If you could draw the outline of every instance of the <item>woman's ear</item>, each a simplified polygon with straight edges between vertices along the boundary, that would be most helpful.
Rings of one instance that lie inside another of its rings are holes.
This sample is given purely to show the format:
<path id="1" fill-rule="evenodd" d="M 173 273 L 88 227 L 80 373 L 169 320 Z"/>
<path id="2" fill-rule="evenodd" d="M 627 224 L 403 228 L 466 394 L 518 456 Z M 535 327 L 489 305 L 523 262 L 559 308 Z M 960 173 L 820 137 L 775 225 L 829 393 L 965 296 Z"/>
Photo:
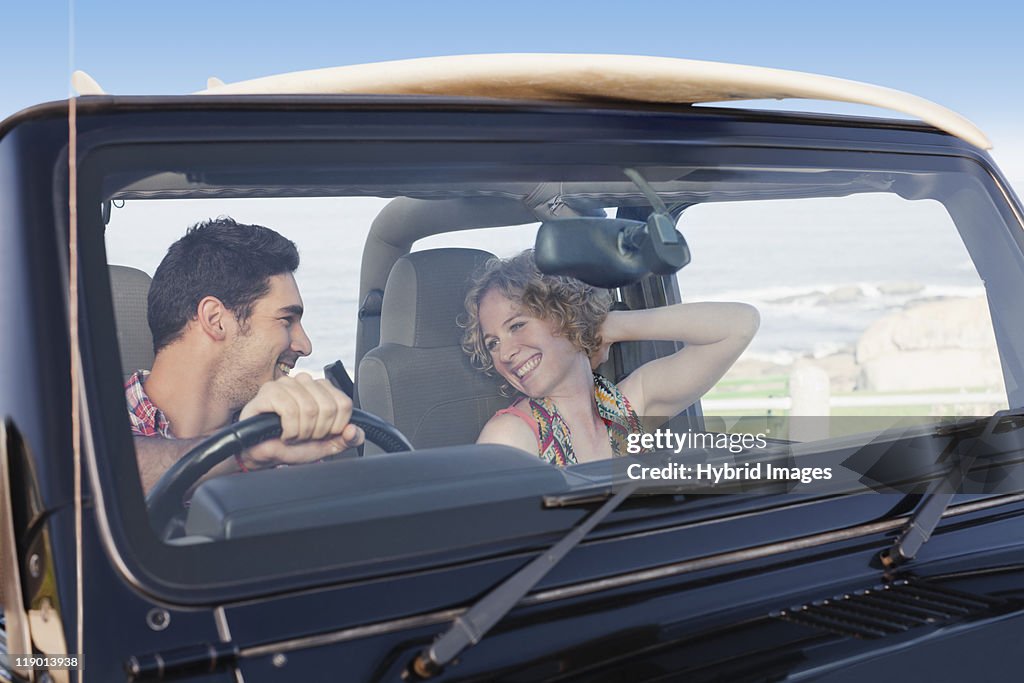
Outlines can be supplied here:
<path id="1" fill-rule="evenodd" d="M 224 305 L 217 297 L 207 296 L 200 300 L 197 306 L 197 322 L 199 327 L 205 335 L 216 341 L 223 341 L 227 336 L 227 328 L 233 321 L 233 317 Z"/>

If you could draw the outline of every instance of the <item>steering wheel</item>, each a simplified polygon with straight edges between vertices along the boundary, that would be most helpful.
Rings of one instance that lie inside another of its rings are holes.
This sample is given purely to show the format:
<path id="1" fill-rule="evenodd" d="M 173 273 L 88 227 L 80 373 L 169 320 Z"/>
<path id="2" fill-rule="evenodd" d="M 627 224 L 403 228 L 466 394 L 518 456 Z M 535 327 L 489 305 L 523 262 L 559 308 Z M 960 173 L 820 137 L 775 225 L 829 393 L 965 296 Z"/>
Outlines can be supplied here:
<path id="1" fill-rule="evenodd" d="M 186 492 L 205 474 L 219 463 L 261 442 L 279 437 L 281 433 L 280 415 L 267 413 L 254 416 L 228 426 L 211 435 L 198 444 L 166 471 L 146 496 L 146 505 L 151 522 L 155 529 L 167 530 L 172 520 L 182 509 L 182 501 Z M 363 429 L 367 441 L 378 445 L 387 453 L 413 450 L 412 444 L 395 426 L 373 414 L 354 408 L 349 422 Z"/>

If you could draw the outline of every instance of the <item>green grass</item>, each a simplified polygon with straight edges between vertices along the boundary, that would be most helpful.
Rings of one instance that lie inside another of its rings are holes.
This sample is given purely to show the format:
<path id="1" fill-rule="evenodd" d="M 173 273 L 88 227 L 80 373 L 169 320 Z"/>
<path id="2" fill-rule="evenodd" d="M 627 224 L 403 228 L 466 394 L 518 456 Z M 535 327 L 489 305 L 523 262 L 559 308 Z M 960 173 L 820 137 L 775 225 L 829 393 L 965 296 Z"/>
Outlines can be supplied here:
<path id="1" fill-rule="evenodd" d="M 704 398 L 709 399 L 752 399 L 783 398 L 789 396 L 788 375 L 776 375 L 747 379 L 737 378 L 720 381 Z M 936 416 L 936 407 L 948 408 L 952 413 L 956 406 L 944 404 L 938 406 L 924 399 L 920 405 L 837 407 L 829 411 L 832 417 L 923 417 Z M 833 396 L 882 397 L 893 394 L 926 396 L 941 393 L 976 393 L 992 391 L 992 387 L 949 387 L 951 388 L 893 392 L 863 391 L 832 394 Z M 717 410 L 709 415 L 731 418 L 745 418 L 759 420 L 788 417 L 788 410 L 770 410 L 754 414 L 749 410 Z M 975 405 L 965 402 L 964 405 Z"/>

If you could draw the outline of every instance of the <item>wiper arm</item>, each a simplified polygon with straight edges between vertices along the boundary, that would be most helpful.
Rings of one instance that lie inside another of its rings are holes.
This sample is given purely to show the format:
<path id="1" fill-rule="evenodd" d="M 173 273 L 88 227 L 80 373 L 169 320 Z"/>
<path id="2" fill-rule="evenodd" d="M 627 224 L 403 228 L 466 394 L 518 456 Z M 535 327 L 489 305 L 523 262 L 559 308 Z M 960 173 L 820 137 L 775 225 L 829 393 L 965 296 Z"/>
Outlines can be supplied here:
<path id="1" fill-rule="evenodd" d="M 627 483 L 600 507 L 553 546 L 495 587 L 463 614 L 455 618 L 450 628 L 419 654 L 412 662 L 412 672 L 421 678 L 426 679 L 438 674 L 467 647 L 477 643 L 499 621 L 562 559 L 600 522 L 612 512 L 636 490 L 640 484 L 637 479 Z"/>
<path id="2" fill-rule="evenodd" d="M 924 496 L 892 546 L 879 554 L 879 558 L 886 569 L 891 569 L 902 563 L 913 559 L 934 531 L 951 501 L 977 457 L 979 447 L 991 436 L 998 425 L 1008 418 L 1024 416 L 1024 409 L 996 411 L 992 416 L 973 421 L 967 424 L 938 430 L 939 434 L 947 434 L 952 437 L 940 457 L 949 456 L 967 436 L 977 435 L 977 440 L 969 452 L 955 460 L 946 476 L 934 484 Z M 1015 424 L 1018 429 L 1022 424 Z"/>
<path id="3" fill-rule="evenodd" d="M 614 485 L 602 485 L 565 494 L 555 494 L 542 496 L 542 505 L 545 509 L 572 507 L 603 502 L 614 496 L 616 492 Z M 657 497 L 687 495 L 695 488 L 691 486 L 680 486 L 678 487 L 659 487 L 648 490 L 634 490 L 631 496 L 636 497 L 648 496 Z M 650 486 L 650 482 L 645 483 Z"/>

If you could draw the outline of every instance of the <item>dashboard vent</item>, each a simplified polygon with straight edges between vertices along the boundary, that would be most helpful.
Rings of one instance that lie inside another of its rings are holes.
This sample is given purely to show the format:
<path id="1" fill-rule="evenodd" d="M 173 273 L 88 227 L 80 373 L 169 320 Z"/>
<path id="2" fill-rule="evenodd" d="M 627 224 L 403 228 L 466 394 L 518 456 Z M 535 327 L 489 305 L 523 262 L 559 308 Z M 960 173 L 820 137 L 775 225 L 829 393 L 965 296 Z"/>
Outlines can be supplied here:
<path id="1" fill-rule="evenodd" d="M 915 579 L 906 579 L 883 584 L 867 589 L 785 609 L 772 615 L 777 618 L 845 636 L 867 639 L 880 638 L 921 626 L 934 626 L 999 613 L 1009 607 L 1005 601 L 961 592 Z"/>

